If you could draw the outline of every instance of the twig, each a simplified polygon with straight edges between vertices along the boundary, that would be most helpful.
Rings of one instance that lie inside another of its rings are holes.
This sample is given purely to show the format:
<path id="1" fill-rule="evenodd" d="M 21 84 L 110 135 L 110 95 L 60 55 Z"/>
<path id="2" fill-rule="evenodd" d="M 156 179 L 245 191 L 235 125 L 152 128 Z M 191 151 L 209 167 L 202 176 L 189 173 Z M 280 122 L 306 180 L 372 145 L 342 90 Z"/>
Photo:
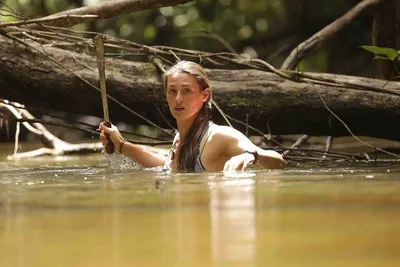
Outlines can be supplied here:
<path id="1" fill-rule="evenodd" d="M 357 154 L 354 154 L 342 152 L 331 152 L 333 151 L 327 152 L 323 150 L 318 150 L 306 148 L 293 148 L 287 147 L 283 149 L 285 149 L 293 151 L 298 151 L 312 153 L 319 155 L 327 153 L 330 155 L 328 156 L 335 156 L 339 157 L 344 158 L 352 157 L 356 159 L 365 159 L 364 156 L 361 156 Z"/>
<path id="2" fill-rule="evenodd" d="M 221 115 L 230 127 L 232 127 L 232 125 L 228 119 L 226 115 L 223 111 L 215 101 L 215 100 L 212 99 L 211 102 L 217 109 Z"/>
<path id="3" fill-rule="evenodd" d="M 290 146 L 290 148 L 296 148 L 300 146 L 307 141 L 310 137 L 309 135 L 302 135 L 295 143 Z M 291 150 L 286 150 L 282 153 L 282 157 L 283 155 L 284 157 L 288 155 L 290 151 Z"/>
<path id="4" fill-rule="evenodd" d="M 14 153 L 12 154 L 17 154 L 18 152 L 19 142 L 20 126 L 20 122 L 17 122 L 16 127 L 15 138 Z"/>
<path id="5" fill-rule="evenodd" d="M 18 110 L 13 106 L 1 103 L 0 102 L 0 107 L 2 106 L 8 109 L 16 118 L 21 119 L 22 117 L 22 116 Z M 27 128 L 30 131 L 38 135 L 42 135 L 44 133 L 40 130 L 39 130 L 28 123 L 26 122 L 22 122 L 23 126 Z"/>
<path id="6" fill-rule="evenodd" d="M 234 54 L 238 54 L 236 50 L 224 39 L 220 36 L 214 33 L 200 32 L 193 32 L 195 33 L 190 33 L 183 36 L 184 37 L 200 37 L 209 38 L 217 41 L 218 42 L 228 51 Z"/>
<path id="7" fill-rule="evenodd" d="M 168 51 L 175 57 L 178 62 L 182 60 L 171 50 Z"/>
<path id="8" fill-rule="evenodd" d="M 332 146 L 333 137 L 332 136 L 328 136 L 330 137 L 327 137 L 325 149 L 326 154 L 325 152 L 324 155 L 323 154 L 322 158 L 326 158 L 327 156 L 327 154 L 330 150 Z"/>
<path id="9" fill-rule="evenodd" d="M 316 86 L 312 85 L 315 90 L 319 96 L 325 107 L 346 129 L 349 133 L 352 136 L 358 141 L 363 144 L 371 148 L 373 148 L 383 153 L 393 156 L 397 158 L 400 158 L 400 156 L 396 154 L 390 152 L 376 147 L 369 144 L 363 141 L 356 136 L 341 118 L 334 113 L 327 105 L 325 101 L 322 96 L 315 87 Z"/>
<path id="10" fill-rule="evenodd" d="M 270 140 L 281 147 L 284 147 L 283 144 L 282 144 L 275 140 L 271 138 L 271 133 L 266 134 L 261 131 L 258 129 L 252 126 L 247 123 L 241 121 L 230 116 L 226 114 L 226 117 L 235 122 L 245 126 L 261 135 L 264 138 L 268 140 Z"/>
<path id="11" fill-rule="evenodd" d="M 55 22 L 61 20 L 64 22 L 70 20 L 78 20 L 80 24 L 81 23 L 86 21 L 90 21 L 95 19 L 99 17 L 96 15 L 88 15 L 90 14 L 84 15 L 72 15 L 74 14 L 68 15 L 69 14 L 65 15 L 61 15 L 49 17 L 45 17 L 36 19 L 21 20 L 21 21 L 6 22 L 0 23 L 0 28 L 2 28 L 10 26 L 16 26 L 34 24 L 40 23 Z"/>
<path id="12" fill-rule="evenodd" d="M 319 84 L 340 87 L 338 86 L 342 87 L 346 86 L 354 90 L 371 91 L 371 92 L 384 93 L 393 95 L 400 96 L 400 91 L 391 89 L 385 89 L 382 87 L 377 87 L 371 86 L 364 84 L 358 84 L 350 82 L 340 81 L 336 80 L 332 78 L 319 77 L 318 78 L 316 74 L 308 73 L 303 73 L 301 72 L 297 74 L 299 82 L 300 81 L 305 82 L 311 84 Z M 323 84 L 319 82 L 324 82 Z M 387 83 L 385 83 L 386 87 Z"/>
<path id="13" fill-rule="evenodd" d="M 97 16 L 96 18 L 92 18 L 91 20 L 100 19 L 104 19 L 113 17 L 134 12 L 140 11 L 167 6 L 173 6 L 186 3 L 193 1 L 194 0 L 162 0 L 164 1 L 156 0 L 113 0 L 112 2 L 108 1 L 95 5 L 86 6 L 78 8 L 68 10 L 45 17 L 42 19 L 46 19 L 64 15 L 81 15 L 92 14 Z M 70 20 L 62 20 L 50 21 L 46 23 L 47 25 L 68 27 L 84 22 L 90 21 L 89 19 L 81 20 L 77 19 L 72 21 Z"/>

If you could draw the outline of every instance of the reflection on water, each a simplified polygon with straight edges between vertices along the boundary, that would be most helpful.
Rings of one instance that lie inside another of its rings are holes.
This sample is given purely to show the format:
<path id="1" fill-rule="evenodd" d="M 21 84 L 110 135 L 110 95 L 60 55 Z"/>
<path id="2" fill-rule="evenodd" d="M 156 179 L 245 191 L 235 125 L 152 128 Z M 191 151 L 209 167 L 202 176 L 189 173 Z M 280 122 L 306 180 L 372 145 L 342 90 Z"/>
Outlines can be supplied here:
<path id="1" fill-rule="evenodd" d="M 241 174 L 208 173 L 204 174 L 165 174 L 151 170 L 116 170 L 107 168 L 103 156 L 79 158 L 45 158 L 21 162 L 0 162 L 0 266 L 97 266 L 278 266 L 399 266 L 400 262 L 400 166 L 392 164 L 368 165 L 316 166 L 289 168 L 282 172 L 257 171 Z"/>
<path id="2" fill-rule="evenodd" d="M 229 180 L 214 182 L 216 181 L 209 182 L 210 194 L 210 211 L 212 243 L 211 242 L 212 257 L 214 261 L 218 262 L 217 266 L 224 262 L 232 262 L 239 263 L 243 266 L 253 266 L 256 256 L 255 202 L 254 193 L 254 179 L 233 179 Z"/>

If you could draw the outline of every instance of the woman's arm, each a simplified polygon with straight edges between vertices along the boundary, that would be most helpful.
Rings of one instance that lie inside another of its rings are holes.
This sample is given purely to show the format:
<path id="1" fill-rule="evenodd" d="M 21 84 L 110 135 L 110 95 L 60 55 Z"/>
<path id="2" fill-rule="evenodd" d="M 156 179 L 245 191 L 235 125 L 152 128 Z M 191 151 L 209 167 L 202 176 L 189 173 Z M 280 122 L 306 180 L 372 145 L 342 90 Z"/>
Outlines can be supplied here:
<path id="1" fill-rule="evenodd" d="M 233 128 L 224 126 L 219 126 L 224 128 L 221 131 L 221 141 L 223 145 L 225 153 L 230 159 L 225 163 L 224 167 L 224 171 L 243 170 L 241 171 L 247 170 L 249 166 L 255 163 L 259 166 L 263 168 L 270 169 L 282 169 L 284 165 L 284 161 L 281 155 L 275 151 L 271 150 L 265 150 L 260 148 L 256 146 L 244 135 L 240 132 Z"/>
<path id="2" fill-rule="evenodd" d="M 113 125 L 110 127 L 105 126 L 102 122 L 99 126 L 99 130 L 101 130 L 100 136 L 103 146 L 107 145 L 108 141 L 105 135 L 105 133 L 109 134 L 111 140 L 114 144 L 115 151 L 129 157 L 133 159 L 137 162 L 144 167 L 152 167 L 163 166 L 166 159 L 166 157 L 160 154 L 155 153 L 147 150 L 142 146 L 130 143 L 123 138 L 119 131 L 117 127 Z"/>

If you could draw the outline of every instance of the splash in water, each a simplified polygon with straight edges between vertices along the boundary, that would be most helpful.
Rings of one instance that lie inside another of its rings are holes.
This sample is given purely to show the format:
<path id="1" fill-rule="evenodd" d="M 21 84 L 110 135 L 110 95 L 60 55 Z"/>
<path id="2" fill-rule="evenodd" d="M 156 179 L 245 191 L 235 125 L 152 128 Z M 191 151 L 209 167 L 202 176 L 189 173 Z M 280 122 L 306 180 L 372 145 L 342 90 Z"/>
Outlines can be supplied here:
<path id="1" fill-rule="evenodd" d="M 143 167 L 141 165 L 131 158 L 119 153 L 114 152 L 116 153 L 110 154 L 106 153 L 104 149 L 103 149 L 102 153 L 108 160 L 109 164 L 109 168 L 114 169 L 126 169 L 141 170 Z"/>

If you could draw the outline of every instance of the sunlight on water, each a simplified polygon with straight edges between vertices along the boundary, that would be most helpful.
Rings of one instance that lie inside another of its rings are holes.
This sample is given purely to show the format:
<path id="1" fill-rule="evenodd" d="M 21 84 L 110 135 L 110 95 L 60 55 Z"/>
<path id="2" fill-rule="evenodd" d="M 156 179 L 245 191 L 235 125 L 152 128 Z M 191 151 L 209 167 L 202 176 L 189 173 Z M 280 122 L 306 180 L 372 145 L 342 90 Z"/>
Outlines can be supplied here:
<path id="1" fill-rule="evenodd" d="M 289 167 L 283 171 L 268 171 L 252 170 L 246 173 L 184 173 L 170 174 L 152 170 L 136 170 L 109 167 L 103 155 L 87 157 L 63 157 L 56 159 L 47 157 L 16 162 L 0 161 L 0 266 L 42 267 L 65 266 L 105 267 L 134 266 L 316 266 L 399 266 L 400 262 L 400 211 L 400 164 L 389 163 L 375 164 L 347 164 L 327 166 L 322 165 Z"/>

